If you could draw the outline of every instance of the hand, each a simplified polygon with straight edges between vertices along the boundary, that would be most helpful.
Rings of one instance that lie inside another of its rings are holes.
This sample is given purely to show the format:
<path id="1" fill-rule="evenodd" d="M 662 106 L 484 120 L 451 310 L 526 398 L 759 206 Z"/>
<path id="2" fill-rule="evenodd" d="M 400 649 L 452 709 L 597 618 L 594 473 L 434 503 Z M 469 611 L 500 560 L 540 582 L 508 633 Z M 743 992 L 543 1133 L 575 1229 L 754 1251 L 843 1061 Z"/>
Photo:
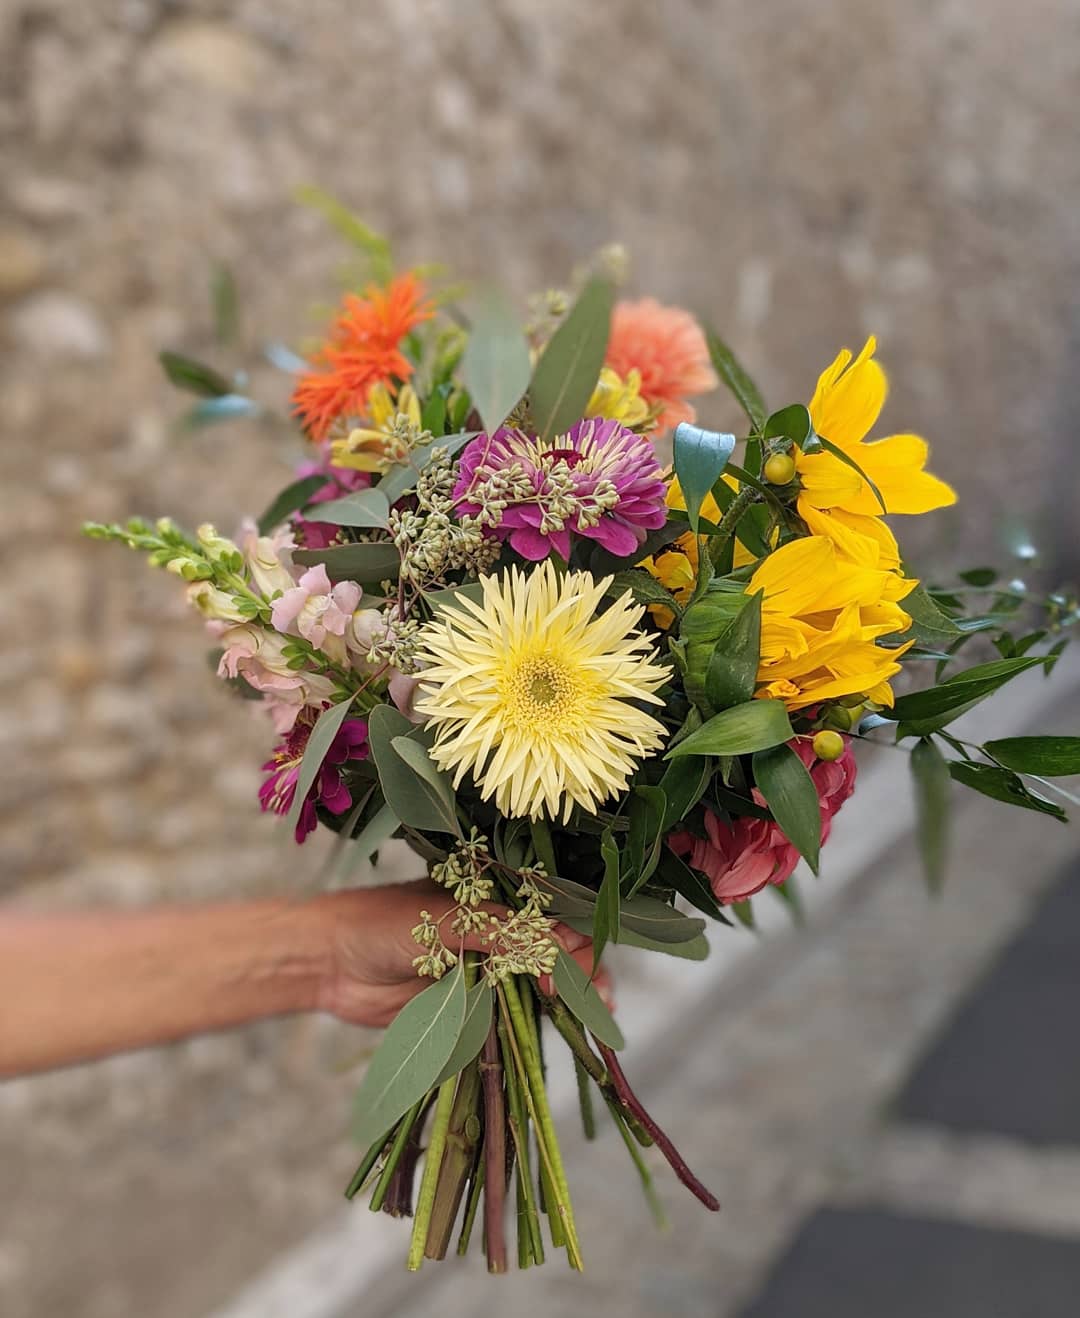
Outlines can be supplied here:
<path id="1" fill-rule="evenodd" d="M 428 910 L 436 921 L 456 905 L 449 892 L 426 880 L 326 895 L 314 903 L 328 922 L 329 958 L 316 1005 L 345 1021 L 373 1028 L 390 1024 L 404 1005 L 432 982 L 418 976 L 412 960 L 421 952 L 410 932 L 419 922 L 421 910 Z M 592 939 L 560 924 L 553 930 L 556 940 L 590 974 L 592 967 Z M 443 925 L 445 944 L 455 951 L 489 951 L 481 933 L 468 934 L 463 940 L 450 933 L 450 920 Z M 595 982 L 602 995 L 610 991 L 607 973 L 600 971 Z M 503 918 L 507 908 L 487 902 L 482 908 Z M 542 977 L 541 989 L 552 992 L 549 977 Z"/>

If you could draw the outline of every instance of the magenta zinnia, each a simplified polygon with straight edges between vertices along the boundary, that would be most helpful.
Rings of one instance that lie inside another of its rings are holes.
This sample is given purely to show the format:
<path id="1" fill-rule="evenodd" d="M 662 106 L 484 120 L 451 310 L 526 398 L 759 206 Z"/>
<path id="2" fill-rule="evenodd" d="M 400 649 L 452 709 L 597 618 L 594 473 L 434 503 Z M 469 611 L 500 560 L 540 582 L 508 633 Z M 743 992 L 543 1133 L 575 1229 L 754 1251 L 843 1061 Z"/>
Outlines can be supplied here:
<path id="1" fill-rule="evenodd" d="M 539 561 L 554 551 L 569 559 L 572 532 L 595 541 L 619 557 L 635 553 L 648 531 L 664 526 L 666 486 L 651 442 L 611 419 L 589 418 L 576 423 L 567 433 L 545 440 L 516 429 L 501 428 L 491 435 L 479 435 L 463 452 L 455 495 L 459 512 L 482 519 L 500 539 L 509 539 L 512 548 L 526 559 Z"/>

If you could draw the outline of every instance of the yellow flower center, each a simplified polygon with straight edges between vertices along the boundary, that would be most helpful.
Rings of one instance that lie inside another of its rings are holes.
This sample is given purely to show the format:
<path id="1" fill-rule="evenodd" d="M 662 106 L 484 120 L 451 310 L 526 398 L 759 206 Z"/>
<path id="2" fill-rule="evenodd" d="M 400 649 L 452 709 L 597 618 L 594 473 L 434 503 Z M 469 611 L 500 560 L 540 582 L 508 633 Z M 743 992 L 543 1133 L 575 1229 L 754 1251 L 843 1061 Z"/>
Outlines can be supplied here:
<path id="1" fill-rule="evenodd" d="M 535 735 L 564 729 L 578 714 L 584 686 L 579 673 L 549 653 L 539 653 L 521 659 L 511 670 L 501 686 L 506 717 L 520 729 L 529 731 Z"/>

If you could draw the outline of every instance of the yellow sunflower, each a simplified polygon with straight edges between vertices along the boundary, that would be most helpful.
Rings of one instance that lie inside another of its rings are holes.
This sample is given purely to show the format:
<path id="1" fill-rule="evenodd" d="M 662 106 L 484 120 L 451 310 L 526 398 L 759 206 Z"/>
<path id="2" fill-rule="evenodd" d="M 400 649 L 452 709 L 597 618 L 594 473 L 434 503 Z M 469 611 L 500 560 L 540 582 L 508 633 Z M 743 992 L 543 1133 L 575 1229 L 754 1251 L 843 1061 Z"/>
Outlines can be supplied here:
<path id="1" fill-rule="evenodd" d="M 455 771 L 454 787 L 470 772 L 483 799 L 492 799 L 502 815 L 569 819 L 575 802 L 592 813 L 603 800 L 623 790 L 641 758 L 663 744 L 664 725 L 633 703 L 663 704 L 655 692 L 670 675 L 657 661 L 651 642 L 635 630 L 644 612 L 628 592 L 600 612 L 611 578 L 597 580 L 583 571 L 560 576 L 549 560 L 526 573 L 514 566 L 499 576 L 482 577 L 483 597 L 479 604 L 465 597 L 442 608 L 421 633 L 420 657 L 424 667 L 416 708 L 436 734 L 430 756 L 443 769 Z"/>

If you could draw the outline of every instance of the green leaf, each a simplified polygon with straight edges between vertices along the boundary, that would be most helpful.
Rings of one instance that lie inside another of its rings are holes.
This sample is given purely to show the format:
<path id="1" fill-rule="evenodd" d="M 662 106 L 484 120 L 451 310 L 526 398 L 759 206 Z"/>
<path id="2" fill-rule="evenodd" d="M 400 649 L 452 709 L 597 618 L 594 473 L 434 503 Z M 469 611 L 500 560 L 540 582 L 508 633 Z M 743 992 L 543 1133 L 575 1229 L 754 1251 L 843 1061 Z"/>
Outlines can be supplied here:
<path id="1" fill-rule="evenodd" d="M 415 782 L 409 785 L 394 766 L 388 769 L 388 777 L 393 780 L 397 803 L 391 796 L 379 765 L 380 778 L 388 801 L 394 804 L 403 822 L 417 829 L 431 829 L 460 835 L 460 826 L 457 819 L 453 792 L 449 777 L 440 771 L 431 759 L 426 748 L 408 735 L 391 738 L 391 749 L 415 777 Z M 409 792 L 410 801 L 404 813 L 397 806 L 403 792 Z"/>
<path id="2" fill-rule="evenodd" d="M 650 938 L 633 930 L 623 929 L 618 945 L 657 952 L 687 960 L 702 961 L 708 957 L 710 949 L 708 941 L 703 933 L 698 933 L 679 942 L 661 941 Z"/>
<path id="3" fill-rule="evenodd" d="M 919 847 L 928 887 L 933 891 L 939 891 L 944 882 L 948 842 L 948 806 L 950 775 L 948 763 L 936 745 L 930 739 L 922 739 L 913 748 L 910 760 L 915 796 Z"/>
<path id="4" fill-rule="evenodd" d="M 698 532 L 701 503 L 713 487 L 730 458 L 735 446 L 735 436 L 703 429 L 683 421 L 674 430 L 674 468 L 686 505 L 686 510 L 691 530 Z"/>
<path id="5" fill-rule="evenodd" d="M 367 823 L 353 843 L 353 848 L 364 860 L 368 860 L 376 852 L 390 839 L 399 826 L 401 822 L 391 807 L 385 803 Z"/>
<path id="6" fill-rule="evenodd" d="M 237 393 L 228 393 L 223 395 L 201 399 L 181 418 L 180 425 L 187 430 L 196 430 L 246 417 L 255 417 L 261 415 L 261 407 L 253 400 Z"/>
<path id="7" fill-rule="evenodd" d="M 763 750 L 790 740 L 794 735 L 785 706 L 780 701 L 761 699 L 747 702 L 718 713 L 668 752 L 665 758 L 670 759 L 687 755 L 734 755 Z"/>
<path id="8" fill-rule="evenodd" d="M 295 481 L 283 489 L 270 504 L 258 520 L 258 530 L 261 535 L 269 534 L 273 529 L 282 523 L 292 514 L 305 506 L 314 495 L 328 483 L 325 476 L 316 474 Z"/>
<path id="9" fill-rule="evenodd" d="M 477 580 L 442 589 L 424 592 L 424 600 L 433 610 L 437 610 L 447 605 L 460 605 L 464 598 L 480 604 L 483 598 L 483 584 Z"/>
<path id="10" fill-rule="evenodd" d="M 380 282 L 388 282 L 393 274 L 393 265 L 390 243 L 356 216 L 345 206 L 328 192 L 314 185 L 302 185 L 295 190 L 296 201 L 320 212 L 345 240 L 363 252 L 369 257 L 373 277 Z"/>
<path id="11" fill-rule="evenodd" d="M 959 577 L 968 584 L 977 588 L 985 588 L 993 585 L 998 578 L 998 573 L 994 568 L 985 567 L 966 570 L 959 573 Z"/>
<path id="12" fill-rule="evenodd" d="M 338 526 L 387 529 L 389 524 L 389 505 L 385 495 L 379 487 L 356 491 L 340 499 L 325 502 L 315 505 L 306 515 L 308 521 L 334 524 Z"/>
<path id="13" fill-rule="evenodd" d="M 993 765 L 986 765 L 964 760 L 949 761 L 949 771 L 954 780 L 993 799 L 1055 817 L 1063 822 L 1067 822 L 1067 815 L 1061 807 L 1026 788 L 1023 782 L 1015 772 Z"/>
<path id="14" fill-rule="evenodd" d="M 227 345 L 233 342 L 237 336 L 239 318 L 237 290 L 231 271 L 227 265 L 219 263 L 211 270 L 210 289 L 216 339 L 220 344 Z"/>
<path id="15" fill-rule="evenodd" d="M 518 316 L 512 304 L 498 289 L 486 289 L 475 308 L 467 345 L 461 364 L 461 376 L 488 435 L 498 429 L 524 394 L 530 380 L 531 366 L 529 351 Z"/>
<path id="16" fill-rule="evenodd" d="M 583 416 L 587 404 L 598 382 L 607 347 L 614 296 L 613 284 L 603 279 L 591 279 L 545 348 L 535 368 L 528 390 L 534 428 L 540 439 L 546 440 L 567 430 Z"/>
<path id="17" fill-rule="evenodd" d="M 620 919 L 622 930 L 645 936 L 662 943 L 673 943 L 684 942 L 704 929 L 705 922 L 695 917 L 685 916 L 666 902 L 640 894 L 623 901 Z"/>
<path id="18" fill-rule="evenodd" d="M 970 668 L 954 674 L 936 687 L 904 695 L 897 699 L 892 710 L 883 711 L 883 716 L 899 723 L 897 736 L 925 736 L 937 731 L 976 705 L 1022 671 L 1043 663 L 1042 657 L 1023 657 L 995 661 Z"/>
<path id="19" fill-rule="evenodd" d="M 667 803 L 663 790 L 659 786 L 640 785 L 633 788 L 628 810 L 628 833 L 625 853 L 627 864 L 624 878 L 628 879 L 628 895 L 632 895 L 650 878 L 656 867 L 663 838 L 663 829 Z"/>
<path id="20" fill-rule="evenodd" d="M 730 903 L 730 908 L 738 921 L 746 928 L 751 931 L 756 931 L 756 923 L 751 900 L 748 898 Z"/>
<path id="21" fill-rule="evenodd" d="M 942 648 L 952 643 L 961 632 L 956 622 L 938 607 L 932 598 L 922 586 L 918 585 L 904 597 L 901 607 L 912 618 L 912 625 L 903 636 L 905 640 L 914 638 L 920 645 L 930 648 Z"/>
<path id="22" fill-rule="evenodd" d="M 753 754 L 754 779 L 781 830 L 807 862 L 813 872 L 818 874 L 822 824 L 820 803 L 817 789 L 805 764 L 790 746 L 780 745 Z"/>
<path id="23" fill-rule="evenodd" d="M 348 544 L 316 550 L 293 550 L 293 561 L 302 566 L 325 565 L 329 579 L 333 582 L 353 580 L 361 583 L 376 584 L 384 580 L 397 578 L 400 571 L 400 555 L 394 544 L 381 542 Z"/>
<path id="24" fill-rule="evenodd" d="M 311 732 L 299 767 L 294 796 L 287 818 L 287 826 L 291 834 L 295 831 L 303 805 L 330 748 L 352 706 L 354 697 L 350 697 L 324 710 L 320 715 Z"/>
<path id="25" fill-rule="evenodd" d="M 1002 766 L 1015 772 L 1050 777 L 1080 774 L 1080 736 L 1032 735 L 993 740 L 987 743 L 982 749 Z"/>
<path id="26" fill-rule="evenodd" d="M 705 878 L 687 864 L 669 848 L 664 848 L 657 872 L 658 878 L 695 907 L 711 918 L 730 925 Z"/>
<path id="27" fill-rule="evenodd" d="M 717 641 L 706 671 L 705 682 L 706 697 L 713 709 L 722 710 L 751 701 L 754 692 L 760 656 L 760 636 L 763 593 L 759 592 L 745 598 L 746 602 Z"/>
<path id="28" fill-rule="evenodd" d="M 629 555 L 618 556 L 610 553 L 597 543 L 585 541 L 579 545 L 579 550 L 587 547 L 588 558 L 585 565 L 592 575 L 598 577 L 619 572 L 638 563 L 662 550 L 687 531 L 687 522 L 672 516 L 663 528 L 649 532 L 642 544 Z"/>
<path id="29" fill-rule="evenodd" d="M 215 369 L 192 358 L 170 351 L 161 351 L 159 355 L 159 360 L 170 382 L 178 388 L 205 398 L 216 398 L 232 394 L 233 387 L 230 381 Z"/>
<path id="30" fill-rule="evenodd" d="M 629 591 L 637 603 L 648 605 L 659 605 L 670 610 L 678 618 L 683 610 L 675 597 L 648 572 L 641 570 L 631 570 L 618 573 L 614 577 L 607 593 L 614 597 L 621 596 L 625 591 Z"/>
<path id="31" fill-rule="evenodd" d="M 743 409 L 755 430 L 760 430 L 766 418 L 766 408 L 759 390 L 726 343 L 713 331 L 706 327 L 705 334 L 710 358 L 716 371 L 736 400 Z"/>
<path id="32" fill-rule="evenodd" d="M 666 803 L 662 829 L 664 835 L 683 821 L 705 792 L 713 769 L 706 758 L 692 756 L 673 760 L 669 763 L 658 785 L 664 794 Z"/>
<path id="33" fill-rule="evenodd" d="M 585 972 L 569 954 L 560 948 L 553 975 L 555 990 L 572 1014 L 601 1042 L 616 1050 L 623 1048 L 625 1041 L 622 1033 Z"/>
<path id="34" fill-rule="evenodd" d="M 788 438 L 801 447 L 806 447 L 809 437 L 813 435 L 813 427 L 807 407 L 803 404 L 796 403 L 779 410 L 768 417 L 763 430 L 763 438 Z"/>
<path id="35" fill-rule="evenodd" d="M 354 1134 L 359 1144 L 368 1145 L 388 1131 L 437 1081 L 453 1052 L 462 1031 L 468 998 L 460 960 L 455 968 L 411 1000 L 400 1012 L 388 1029 L 366 1072 L 356 1097 Z"/>
<path id="36" fill-rule="evenodd" d="M 412 451 L 409 462 L 393 466 L 380 480 L 376 487 L 391 505 L 414 487 L 423 471 L 430 462 L 435 450 L 443 450 L 451 457 L 481 432 L 461 432 L 441 436 L 424 448 Z"/>
<path id="37" fill-rule="evenodd" d="M 368 718 L 369 744 L 386 802 L 403 823 L 415 829 L 458 833 L 456 818 L 451 822 L 442 790 L 433 786 L 400 754 L 395 742 L 408 739 L 415 730 L 410 721 L 391 705 L 379 705 L 372 710 Z M 419 749 L 427 758 L 425 749 L 420 745 Z"/>
<path id="38" fill-rule="evenodd" d="M 593 973 L 595 973 L 608 940 L 619 942 L 621 901 L 620 882 L 620 855 L 611 830 L 607 828 L 601 838 L 601 853 L 604 863 L 604 874 L 597 897 L 592 924 L 593 952 Z"/>
<path id="39" fill-rule="evenodd" d="M 479 1053 L 488 1035 L 493 1015 L 493 992 L 485 979 L 481 979 L 466 991 L 466 1009 L 462 1028 L 450 1057 L 434 1084 L 439 1085 L 468 1066 Z"/>

